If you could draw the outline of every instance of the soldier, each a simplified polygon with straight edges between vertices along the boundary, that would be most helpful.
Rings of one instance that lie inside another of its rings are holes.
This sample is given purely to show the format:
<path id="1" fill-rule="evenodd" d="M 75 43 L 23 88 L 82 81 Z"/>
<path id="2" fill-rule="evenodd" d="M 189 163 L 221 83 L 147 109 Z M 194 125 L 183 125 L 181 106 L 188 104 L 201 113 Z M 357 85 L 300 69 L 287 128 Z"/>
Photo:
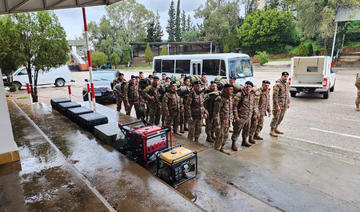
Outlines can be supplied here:
<path id="1" fill-rule="evenodd" d="M 188 131 L 188 125 L 187 127 L 188 120 L 187 111 L 185 107 L 184 108 L 184 103 L 186 103 L 187 98 L 191 90 L 191 87 L 190 78 L 185 76 L 183 84 L 180 87 L 178 93 L 181 99 L 182 105 L 180 115 L 180 132 L 183 133 L 186 131 Z"/>
<path id="2" fill-rule="evenodd" d="M 269 89 L 270 82 L 267 80 L 263 80 L 262 83 L 262 87 L 258 89 L 255 90 L 255 98 L 257 102 L 258 110 L 258 115 L 257 119 L 253 119 L 251 120 L 251 124 L 249 136 L 249 142 L 253 144 L 255 144 L 255 140 L 262 140 L 264 139 L 258 135 L 261 131 L 263 127 L 264 117 L 268 115 L 269 117 L 271 116 L 270 99 L 270 87 Z"/>
<path id="3" fill-rule="evenodd" d="M 131 110 L 134 105 L 136 113 L 137 118 L 140 118 L 140 112 L 139 108 L 140 102 L 139 95 L 138 86 L 136 83 L 136 76 L 132 75 L 131 78 L 130 82 L 125 85 L 124 90 L 124 102 L 125 106 L 126 114 L 129 115 L 131 114 Z"/>
<path id="4" fill-rule="evenodd" d="M 112 81 L 110 85 L 111 85 L 111 89 L 114 89 L 115 85 L 119 83 L 120 81 L 120 75 L 121 73 L 119 72 L 117 72 L 115 77 L 113 81 Z M 124 77 L 124 75 L 122 74 L 122 80 Z"/>
<path id="5" fill-rule="evenodd" d="M 211 81 L 209 88 L 205 91 L 204 104 L 205 109 L 208 111 L 208 116 L 206 120 L 206 126 L 205 131 L 207 135 L 207 137 L 206 141 L 210 143 L 213 143 L 215 140 L 216 139 L 215 134 L 215 130 L 214 113 L 214 105 L 216 97 L 220 95 L 220 93 L 217 89 L 217 85 L 215 81 Z"/>
<path id="6" fill-rule="evenodd" d="M 204 95 L 202 91 L 201 93 L 201 82 L 198 80 L 193 83 L 193 89 L 190 93 L 187 99 L 185 104 L 186 110 L 188 114 L 189 120 L 189 127 L 188 140 L 193 141 L 198 142 L 199 137 L 201 133 L 202 121 L 203 118 L 207 118 L 208 114 L 204 107 Z"/>
<path id="7" fill-rule="evenodd" d="M 116 79 L 112 82 L 113 90 L 116 99 L 117 109 L 118 113 L 121 109 L 122 104 L 124 96 L 123 95 L 123 90 L 126 83 L 126 80 L 124 78 L 124 74 L 122 73 L 118 73 L 118 78 Z"/>
<path id="8" fill-rule="evenodd" d="M 149 114 L 150 118 L 150 123 L 152 123 L 158 125 L 159 125 L 160 120 L 161 108 L 161 95 L 159 91 L 160 82 L 158 77 L 156 76 L 155 76 L 151 85 L 144 89 L 143 93 L 145 101 L 146 99 L 148 103 Z"/>
<path id="9" fill-rule="evenodd" d="M 356 111 L 360 111 L 360 106 L 359 108 L 360 102 L 360 77 L 359 72 L 356 76 L 356 80 L 355 85 L 357 89 L 357 98 L 355 102 L 356 106 Z"/>
<path id="10" fill-rule="evenodd" d="M 153 78 L 155 76 L 157 76 L 157 72 L 155 71 L 154 70 L 152 74 Z"/>
<path id="11" fill-rule="evenodd" d="M 208 84 L 207 77 L 206 73 L 202 73 L 201 80 L 200 80 L 202 84 L 201 87 L 202 90 L 204 90 L 208 88 Z"/>
<path id="12" fill-rule="evenodd" d="M 147 107 L 145 114 L 145 120 L 148 121 L 149 121 L 150 117 L 149 116 L 149 106 L 147 103 L 146 107 Z M 153 77 L 154 76 L 150 75 L 145 79 L 148 81 L 149 85 L 151 85 L 153 81 Z"/>
<path id="13" fill-rule="evenodd" d="M 286 111 L 290 107 L 289 88 L 287 83 L 288 77 L 289 76 L 288 72 L 282 72 L 282 74 L 281 79 L 277 80 L 276 83 L 273 88 L 273 118 L 270 125 L 271 126 L 271 130 L 270 135 L 274 137 L 278 137 L 277 133 L 278 134 L 283 134 L 283 132 L 279 131 L 278 128 L 279 125 L 283 119 Z"/>
<path id="14" fill-rule="evenodd" d="M 230 84 L 225 84 L 223 89 L 220 95 L 215 99 L 214 110 L 214 120 L 216 128 L 216 138 L 215 142 L 214 149 L 229 155 L 230 153 L 224 150 L 224 147 L 228 138 L 229 129 L 230 123 L 231 118 L 232 120 L 233 110 L 232 108 L 233 106 L 232 98 L 233 94 L 233 86 Z"/>
<path id="15" fill-rule="evenodd" d="M 139 72 L 139 76 L 140 80 L 143 79 L 145 79 L 143 72 Z"/>
<path id="16" fill-rule="evenodd" d="M 253 82 L 247 81 L 244 88 L 236 94 L 234 98 L 233 109 L 234 114 L 233 129 L 233 133 L 231 138 L 232 140 L 232 150 L 237 151 L 238 149 L 236 143 L 241 131 L 243 130 L 242 137 L 242 146 L 246 146 L 248 147 L 252 145 L 247 140 L 249 124 L 254 111 L 255 100 L 255 96 L 253 92 Z M 255 112 L 257 111 L 255 108 Z"/>
<path id="17" fill-rule="evenodd" d="M 162 77 L 160 81 L 161 85 L 164 85 L 166 82 L 166 76 L 168 76 L 164 73 L 162 73 Z"/>
<path id="18" fill-rule="evenodd" d="M 171 82 L 170 86 L 169 91 L 164 94 L 162 101 L 162 106 L 165 117 L 165 124 L 168 128 L 169 127 L 173 126 L 173 130 L 174 134 L 182 136 L 181 135 L 181 134 L 177 132 L 177 131 L 179 124 L 180 109 L 181 105 L 181 100 L 177 93 L 177 87 L 175 82 Z"/>

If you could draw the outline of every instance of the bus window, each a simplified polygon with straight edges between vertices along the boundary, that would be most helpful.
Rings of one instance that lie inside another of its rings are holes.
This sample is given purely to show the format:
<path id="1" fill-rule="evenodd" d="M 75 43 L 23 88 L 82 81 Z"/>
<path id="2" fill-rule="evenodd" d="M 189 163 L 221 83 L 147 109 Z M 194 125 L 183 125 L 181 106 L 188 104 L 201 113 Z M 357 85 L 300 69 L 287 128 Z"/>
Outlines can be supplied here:
<path id="1" fill-rule="evenodd" d="M 226 76 L 226 73 L 225 62 L 226 61 L 222 60 L 220 62 L 220 76 Z"/>
<path id="2" fill-rule="evenodd" d="M 212 75 L 216 76 L 219 75 L 219 70 L 220 60 L 212 60 L 204 59 L 203 62 L 203 72 L 201 73 L 205 73 L 207 75 Z"/>
<path id="3" fill-rule="evenodd" d="M 167 73 L 174 73 L 174 60 L 163 60 L 162 63 L 162 72 Z"/>
<path id="4" fill-rule="evenodd" d="M 153 70 L 159 73 L 161 73 L 161 59 L 156 59 L 155 62 L 155 70 Z"/>
<path id="5" fill-rule="evenodd" d="M 249 77 L 253 76 L 252 69 L 251 61 L 249 60 L 241 60 L 240 58 L 238 59 L 229 60 L 229 67 L 230 77 L 235 76 L 236 78 L 240 78 Z"/>
<path id="6" fill-rule="evenodd" d="M 190 74 L 190 60 L 176 60 L 176 73 L 185 74 Z"/>

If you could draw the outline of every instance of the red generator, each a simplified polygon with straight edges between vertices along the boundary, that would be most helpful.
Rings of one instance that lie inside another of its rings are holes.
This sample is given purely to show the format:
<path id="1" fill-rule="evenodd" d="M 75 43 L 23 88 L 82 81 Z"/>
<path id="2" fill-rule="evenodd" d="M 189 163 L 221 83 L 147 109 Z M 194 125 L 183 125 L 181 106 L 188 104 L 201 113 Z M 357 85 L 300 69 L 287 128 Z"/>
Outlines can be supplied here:
<path id="1" fill-rule="evenodd" d="M 155 153 L 163 150 L 169 147 L 169 142 L 172 143 L 172 136 L 170 128 L 162 128 L 151 124 L 143 120 L 138 120 L 136 121 L 130 122 L 123 124 L 119 122 L 119 127 L 122 134 L 121 138 L 117 141 L 121 143 L 119 149 L 122 153 L 148 168 L 149 163 L 156 162 L 156 157 Z"/>

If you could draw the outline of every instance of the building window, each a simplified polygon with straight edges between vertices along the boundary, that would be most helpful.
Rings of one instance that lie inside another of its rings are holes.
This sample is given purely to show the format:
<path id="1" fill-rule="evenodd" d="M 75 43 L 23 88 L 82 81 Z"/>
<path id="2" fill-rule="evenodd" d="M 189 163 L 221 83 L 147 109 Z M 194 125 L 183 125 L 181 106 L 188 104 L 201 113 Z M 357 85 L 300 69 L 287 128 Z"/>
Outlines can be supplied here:
<path id="1" fill-rule="evenodd" d="M 185 74 L 190 74 L 190 60 L 176 60 L 176 73 Z"/>

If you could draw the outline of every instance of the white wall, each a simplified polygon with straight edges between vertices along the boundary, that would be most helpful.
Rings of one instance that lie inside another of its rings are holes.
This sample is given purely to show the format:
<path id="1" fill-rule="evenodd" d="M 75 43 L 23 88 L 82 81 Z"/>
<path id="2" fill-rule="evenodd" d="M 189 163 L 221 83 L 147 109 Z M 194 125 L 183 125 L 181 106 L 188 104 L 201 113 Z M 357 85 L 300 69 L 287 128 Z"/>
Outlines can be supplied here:
<path id="1" fill-rule="evenodd" d="M 17 146 L 14 140 L 9 114 L 8 107 L 5 94 L 5 89 L 3 83 L 1 69 L 0 71 L 0 122 L 0 134 L 1 138 L 0 139 L 0 154 L 16 151 L 18 150 Z"/>

